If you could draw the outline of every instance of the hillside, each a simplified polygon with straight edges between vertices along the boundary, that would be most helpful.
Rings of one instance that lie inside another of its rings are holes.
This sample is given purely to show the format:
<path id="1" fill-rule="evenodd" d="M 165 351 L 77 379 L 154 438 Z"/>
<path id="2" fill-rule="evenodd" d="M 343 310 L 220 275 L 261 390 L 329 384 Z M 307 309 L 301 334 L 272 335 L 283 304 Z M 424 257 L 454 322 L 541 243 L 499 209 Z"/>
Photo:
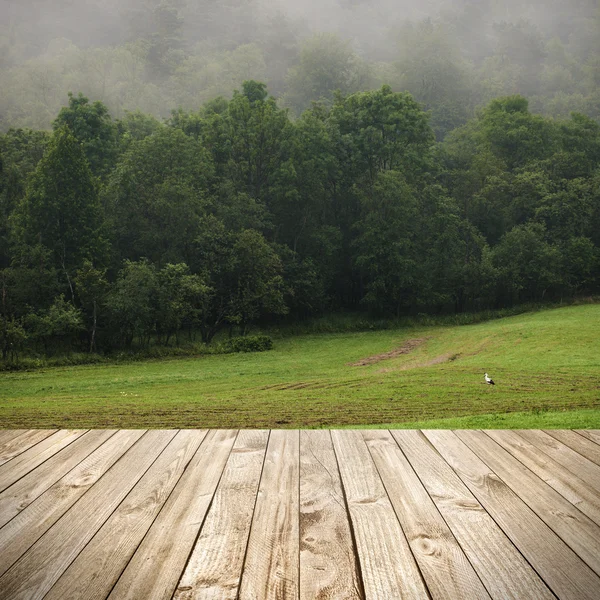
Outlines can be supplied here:
<path id="1" fill-rule="evenodd" d="M 267 353 L 230 355 L 118 365 L 81 367 L 0 375 L 0 428 L 15 427 L 303 427 L 378 425 L 542 427 L 600 427 L 600 305 L 584 305 L 526 314 L 470 326 L 421 328 L 347 334 L 297 336 L 276 340 L 275 349 Z M 495 379 L 496 386 L 487 386 L 483 378 L 485 370 Z"/>

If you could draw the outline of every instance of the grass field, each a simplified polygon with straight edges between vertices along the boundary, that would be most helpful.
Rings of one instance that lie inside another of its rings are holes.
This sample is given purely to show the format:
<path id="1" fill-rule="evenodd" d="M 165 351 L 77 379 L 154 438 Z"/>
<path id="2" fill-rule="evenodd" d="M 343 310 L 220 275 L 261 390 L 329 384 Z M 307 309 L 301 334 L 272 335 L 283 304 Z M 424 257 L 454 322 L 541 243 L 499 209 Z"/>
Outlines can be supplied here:
<path id="1" fill-rule="evenodd" d="M 353 426 L 428 427 L 531 427 L 600 428 L 600 305 L 583 305 L 525 314 L 468 326 L 416 328 L 360 333 L 295 336 L 275 340 L 274 350 L 265 353 L 224 355 L 122 364 L 55 368 L 30 372 L 0 373 L 0 428 L 65 427 L 332 427 Z M 496 386 L 485 385 L 483 377 L 485 370 L 495 379 Z M 390 358 L 381 355 L 399 348 L 406 352 Z M 377 356 L 367 364 L 355 367 L 350 363 Z"/>

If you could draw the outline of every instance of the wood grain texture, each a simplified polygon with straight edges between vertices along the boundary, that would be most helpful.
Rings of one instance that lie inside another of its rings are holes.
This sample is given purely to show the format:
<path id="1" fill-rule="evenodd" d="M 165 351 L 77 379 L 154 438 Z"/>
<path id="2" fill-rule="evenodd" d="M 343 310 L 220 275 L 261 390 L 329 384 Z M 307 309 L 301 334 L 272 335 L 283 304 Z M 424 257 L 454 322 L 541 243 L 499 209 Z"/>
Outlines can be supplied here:
<path id="1" fill-rule="evenodd" d="M 457 541 L 416 474 L 389 431 L 382 430 L 364 431 L 363 435 L 396 513 L 433 599 L 445 600 L 449 598 L 474 599 L 489 598 L 489 595 Z"/>
<path id="2" fill-rule="evenodd" d="M 300 600 L 328 599 L 355 600 L 362 598 L 362 588 L 342 486 L 330 432 L 326 430 L 302 430 L 300 437 Z"/>
<path id="3" fill-rule="evenodd" d="M 332 437 L 347 501 L 348 508 L 352 523 L 366 598 L 375 600 L 388 600 L 392 598 L 427 598 L 426 588 L 405 536 L 360 431 L 341 431 L 337 430 L 332 432 Z"/>
<path id="4" fill-rule="evenodd" d="M 576 432 L 577 433 L 587 438 L 593 442 L 599 445 L 600 445 L 600 430 L 591 430 L 585 429 L 587 430 L 575 430 Z"/>
<path id="5" fill-rule="evenodd" d="M 57 580 L 155 460 L 175 434 L 175 431 L 149 431 L 121 457 L 127 460 L 120 460 L 84 495 L 0 578 L 0 598 L 35 600 L 43 598 Z"/>
<path id="6" fill-rule="evenodd" d="M 0 529 L 0 576 L 45 533 L 141 436 L 145 432 L 121 430 L 96 450 L 10 521 Z"/>
<path id="7" fill-rule="evenodd" d="M 4 490 L 68 445 L 84 434 L 87 430 L 61 430 L 47 437 L 0 467 L 0 492 Z"/>
<path id="8" fill-rule="evenodd" d="M 487 436 L 484 432 L 476 431 L 472 432 L 460 431 L 456 433 L 488 467 L 510 487 L 512 491 L 526 503 L 528 507 L 596 572 L 600 574 L 600 527 L 582 513 L 567 499 L 534 473 L 529 467 L 541 471 L 541 474 L 552 480 L 551 469 L 540 467 L 535 458 L 536 452 L 521 450 L 528 443 L 511 431 L 502 431 L 499 437 L 497 432 L 490 431 Z M 536 453 L 541 462 L 552 460 L 542 453 Z M 490 437 L 494 440 L 502 437 L 502 444 L 490 442 Z M 516 459 L 507 449 L 512 446 L 513 453 L 520 455 Z M 554 469 L 562 469 L 559 464 Z"/>
<path id="9" fill-rule="evenodd" d="M 240 600 L 280 600 L 297 599 L 299 594 L 299 524 L 298 520 L 299 508 L 299 430 L 273 430 L 270 435 L 253 517 L 239 595 Z"/>
<path id="10" fill-rule="evenodd" d="M 455 472 L 435 449 L 422 432 L 406 430 L 391 431 L 393 435 L 465 553 L 491 596 L 497 600 L 531 598 L 555 599 L 555 597 L 482 506 Z"/>
<path id="11" fill-rule="evenodd" d="M 567 430 L 544 430 L 545 433 L 550 436 L 561 442 L 597 465 L 600 466 L 600 445 L 596 444 L 590 440 L 580 435 L 573 431 Z"/>
<path id="12" fill-rule="evenodd" d="M 236 438 L 237 431 L 227 430 L 211 430 L 205 438 L 138 548 L 109 596 L 112 600 L 125 598 L 150 600 L 171 598 L 179 580 L 210 505 L 223 470 Z"/>
<path id="13" fill-rule="evenodd" d="M 541 497 L 547 498 L 547 504 L 554 507 L 548 519 L 540 514 L 545 522 L 571 545 L 570 541 L 562 534 L 562 529 L 556 529 L 553 524 L 560 523 L 577 538 L 581 544 L 586 544 L 585 531 L 594 539 L 598 540 L 596 548 L 591 549 L 597 557 L 596 564 L 590 564 L 596 572 L 600 572 L 600 496 L 596 490 L 535 446 L 512 431 L 486 431 L 487 435 L 517 459 L 517 463 L 508 459 L 500 463 L 508 470 L 505 474 L 513 473 L 513 480 L 519 481 L 508 484 L 537 512 L 534 500 L 539 501 Z M 537 485 L 537 480 L 526 471 L 533 473 L 564 498 L 560 502 L 549 492 L 547 487 Z M 578 519 L 580 511 L 594 522 L 595 526 L 583 519 Z M 570 505 L 576 506 L 570 513 L 562 513 L 563 508 Z M 557 507 L 562 512 L 559 520 L 555 514 Z M 516 490 L 515 485 L 523 489 L 526 496 Z M 506 455 L 499 451 L 497 461 Z M 497 474 L 504 478 L 503 474 L 497 470 Z"/>
<path id="14" fill-rule="evenodd" d="M 22 432 L 17 436 L 8 436 L 8 439 L 0 444 L 0 465 L 2 465 L 35 445 L 41 441 L 57 432 L 59 430 L 27 430 Z"/>
<path id="15" fill-rule="evenodd" d="M 0 495 L 0 528 L 33 502 L 38 497 L 114 434 L 116 430 L 95 430 L 86 433 L 53 456 L 5 490 Z"/>
<path id="16" fill-rule="evenodd" d="M 549 456 L 569 471 L 571 475 L 583 480 L 597 491 L 600 492 L 600 466 L 591 461 L 581 454 L 553 437 L 542 431 L 536 430 L 522 430 L 515 432 L 521 437 Z"/>
<path id="17" fill-rule="evenodd" d="M 0 600 L 131 599 L 351 600 L 415 598 L 447 599 L 600 599 L 600 536 L 600 526 L 590 518 L 600 515 L 598 483 L 600 446 L 587 435 L 570 431 L 283 431 L 94 431 L 82 432 L 11 432 L 0 432 L 0 443 L 12 457 L 0 467 L 0 475 L 12 483 L 0 495 Z"/>
<path id="18" fill-rule="evenodd" d="M 60 600 L 71 597 L 80 600 L 100 600 L 107 597 L 185 469 L 197 450 L 206 434 L 206 430 L 198 431 L 180 431 L 146 472 L 133 489 L 71 564 L 45 597 L 45 600 Z"/>
<path id="19" fill-rule="evenodd" d="M 269 435 L 268 430 L 243 430 L 239 433 L 227 462 L 213 501 L 198 539 L 174 595 L 176 600 L 188 600 L 199 598 L 206 600 L 234 600 L 237 596 L 253 513 Z"/>
<path id="20" fill-rule="evenodd" d="M 443 457 L 459 475 L 463 481 L 546 583 L 561 599 L 584 600 L 597 600 L 600 590 L 600 579 L 588 565 L 572 551 L 570 547 L 543 522 L 536 514 L 472 449 L 475 445 L 471 436 L 467 436 L 469 447 L 453 431 L 428 430 L 423 432 Z M 481 444 L 477 445 L 477 451 L 482 446 L 501 448 L 482 432 L 472 432 L 460 431 L 460 435 L 474 433 L 478 434 Z M 541 486 L 546 485 L 539 480 Z"/>
<path id="21" fill-rule="evenodd" d="M 0 430 L 0 449 L 8 442 L 17 437 L 28 431 L 24 429 L 14 429 L 12 430 Z M 1 449 L 0 454 L 1 456 Z"/>

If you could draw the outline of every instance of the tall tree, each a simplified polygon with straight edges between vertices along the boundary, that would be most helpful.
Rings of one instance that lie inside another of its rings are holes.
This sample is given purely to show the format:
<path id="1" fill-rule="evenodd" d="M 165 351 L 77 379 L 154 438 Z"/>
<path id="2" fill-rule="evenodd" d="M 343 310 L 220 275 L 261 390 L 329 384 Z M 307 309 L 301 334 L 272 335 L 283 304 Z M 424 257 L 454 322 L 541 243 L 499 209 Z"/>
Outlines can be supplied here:
<path id="1" fill-rule="evenodd" d="M 210 156 L 196 140 L 186 135 L 179 129 L 164 127 L 147 137 L 131 143 L 119 166 L 112 174 L 102 195 L 107 207 L 107 214 L 114 232 L 118 260 L 125 258 L 136 261 L 145 256 L 157 264 L 185 262 L 190 265 L 193 241 L 198 234 L 199 221 L 211 200 L 209 190 L 214 170 Z"/>
<path id="2" fill-rule="evenodd" d="M 228 103 L 226 113 L 213 115 L 206 133 L 205 140 L 213 154 L 222 183 L 230 182 L 236 193 L 243 193 L 268 207 L 277 172 L 286 158 L 286 142 L 292 134 L 292 127 L 286 111 L 279 108 L 274 98 L 268 96 L 265 84 L 250 80 L 244 82 L 242 91 L 234 93 L 233 99 Z"/>
<path id="3" fill-rule="evenodd" d="M 112 120 L 106 106 L 100 101 L 90 103 L 88 98 L 79 93 L 77 97 L 69 92 L 69 103 L 67 107 L 62 108 L 53 124 L 55 131 L 66 126 L 70 129 L 74 137 L 81 143 L 93 174 L 101 177 L 106 176 L 115 164 L 118 151 L 118 131 L 116 125 Z"/>
<path id="4" fill-rule="evenodd" d="M 69 296 L 73 300 L 75 296 L 72 282 L 74 274 L 83 264 L 86 259 L 95 260 L 106 259 L 107 245 L 102 231 L 103 215 L 98 196 L 96 183 L 81 145 L 66 126 L 55 130 L 45 155 L 40 161 L 31 177 L 26 195 L 15 213 L 17 243 L 31 247 L 38 246 L 48 249 L 54 267 L 61 272 L 69 289 Z"/>

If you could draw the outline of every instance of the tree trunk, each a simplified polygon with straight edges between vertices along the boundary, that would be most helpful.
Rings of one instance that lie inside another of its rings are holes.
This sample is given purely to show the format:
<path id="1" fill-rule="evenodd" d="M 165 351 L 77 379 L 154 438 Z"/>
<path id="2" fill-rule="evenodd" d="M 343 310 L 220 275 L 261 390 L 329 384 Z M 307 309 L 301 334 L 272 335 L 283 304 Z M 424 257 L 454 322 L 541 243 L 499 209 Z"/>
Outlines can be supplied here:
<path id="1" fill-rule="evenodd" d="M 63 246 L 62 267 L 64 272 L 70 289 L 72 302 L 75 304 L 75 298 L 73 286 L 68 272 L 66 268 L 65 261 L 65 257 L 66 251 Z"/>
<path id="2" fill-rule="evenodd" d="M 90 344 L 90 348 L 89 352 L 92 353 L 95 348 L 95 342 L 97 323 L 97 304 L 94 298 L 93 305 L 93 322 L 91 339 Z"/>

